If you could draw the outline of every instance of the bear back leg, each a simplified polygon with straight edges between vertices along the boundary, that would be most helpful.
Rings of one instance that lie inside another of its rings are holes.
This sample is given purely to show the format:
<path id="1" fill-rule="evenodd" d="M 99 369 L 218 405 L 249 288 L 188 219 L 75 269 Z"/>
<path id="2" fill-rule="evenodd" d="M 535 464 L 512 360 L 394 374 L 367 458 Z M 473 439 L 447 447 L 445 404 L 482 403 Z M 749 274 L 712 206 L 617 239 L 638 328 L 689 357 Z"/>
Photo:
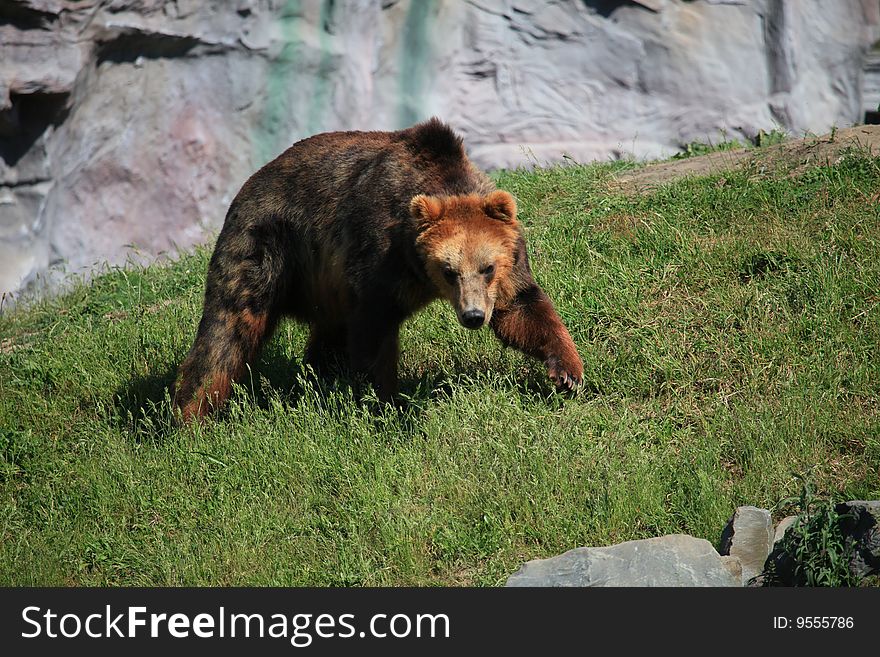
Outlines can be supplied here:
<path id="1" fill-rule="evenodd" d="M 283 291 L 284 272 L 276 265 L 282 261 L 272 251 L 272 245 L 255 239 L 252 233 L 229 234 L 225 229 L 219 239 L 208 270 L 203 314 L 193 346 L 179 369 L 175 387 L 174 404 L 184 422 L 202 417 L 212 410 L 221 407 L 230 395 L 232 383 L 244 374 L 248 365 L 257 358 L 262 347 L 271 335 L 281 314 L 279 301 Z"/>

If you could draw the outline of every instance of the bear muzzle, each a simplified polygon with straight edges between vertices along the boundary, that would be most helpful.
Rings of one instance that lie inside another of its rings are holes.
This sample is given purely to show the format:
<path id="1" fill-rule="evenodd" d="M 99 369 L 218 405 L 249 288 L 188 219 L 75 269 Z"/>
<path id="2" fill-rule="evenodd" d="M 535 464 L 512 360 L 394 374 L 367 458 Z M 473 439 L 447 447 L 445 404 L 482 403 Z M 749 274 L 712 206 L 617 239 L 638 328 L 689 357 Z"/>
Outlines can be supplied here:
<path id="1" fill-rule="evenodd" d="M 472 329 L 478 329 L 482 327 L 486 318 L 484 311 L 477 309 L 470 309 L 461 313 L 459 317 L 459 321 L 465 328 Z"/>

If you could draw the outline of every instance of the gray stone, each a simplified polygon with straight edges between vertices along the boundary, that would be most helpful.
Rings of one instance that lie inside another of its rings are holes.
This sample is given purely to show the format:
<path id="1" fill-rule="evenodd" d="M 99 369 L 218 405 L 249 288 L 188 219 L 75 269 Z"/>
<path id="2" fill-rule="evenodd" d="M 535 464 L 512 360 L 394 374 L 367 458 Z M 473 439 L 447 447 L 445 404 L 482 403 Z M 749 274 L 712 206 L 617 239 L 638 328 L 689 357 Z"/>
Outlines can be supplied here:
<path id="1" fill-rule="evenodd" d="M 777 523 L 774 529 L 773 547 L 775 548 L 777 544 L 784 538 L 786 531 L 792 527 L 797 520 L 797 516 L 787 516 Z"/>
<path id="2" fill-rule="evenodd" d="M 742 566 L 742 579 L 745 584 L 762 573 L 766 560 L 772 549 L 774 534 L 772 519 L 769 511 L 752 506 L 742 506 L 737 508 L 724 530 L 722 534 L 719 550 L 720 555 L 729 555 L 738 557 Z"/>
<path id="3" fill-rule="evenodd" d="M 854 551 L 850 564 L 850 571 L 859 578 L 880 573 L 880 501 L 862 501 L 854 500 L 837 505 L 836 510 L 838 514 L 842 516 L 840 526 L 845 537 L 853 542 Z"/>
<path id="4" fill-rule="evenodd" d="M 864 74 L 863 96 L 862 104 L 864 112 L 872 112 L 877 113 L 880 108 L 880 50 L 873 50 L 868 54 L 863 68 Z"/>
<path id="5" fill-rule="evenodd" d="M 742 576 L 742 565 L 738 557 L 727 555 L 719 557 L 723 566 L 735 579 L 740 585 L 744 584 Z"/>
<path id="6" fill-rule="evenodd" d="M 47 232 L 41 219 L 44 216 L 42 210 L 53 183 L 45 181 L 32 184 L 25 184 L 8 187 L 0 186 L 0 279 L 12 280 L 17 288 L 33 281 L 40 273 L 45 271 L 49 261 L 49 245 Z"/>
<path id="7" fill-rule="evenodd" d="M 0 14 L 0 186 L 17 198 L 16 186 L 51 183 L 45 198 L 22 217 L 25 200 L 0 206 L 0 222 L 15 235 L 40 227 L 40 234 L 25 245 L 0 236 L 4 251 L 18 253 L 22 263 L 0 271 L 0 292 L 10 291 L 58 260 L 71 272 L 87 272 L 95 262 L 124 263 L 132 246 L 151 258 L 206 240 L 220 228 L 229 202 L 249 174 L 298 139 L 317 132 L 341 129 L 394 129 L 437 114 L 461 131 L 475 163 L 488 169 L 551 162 L 669 155 L 688 142 L 751 137 L 778 124 L 796 135 L 851 124 L 861 117 L 862 58 L 879 33 L 877 2 L 802 1 L 648 0 L 595 3 L 540 0 L 294 2 L 290 0 L 141 0 L 83 1 L 17 0 Z"/>
<path id="8" fill-rule="evenodd" d="M 590 587 L 596 586 L 635 587 L 674 586 L 678 587 L 741 586 L 740 581 L 733 576 L 709 542 L 686 535 L 670 535 L 663 537 L 627 542 L 607 547 L 587 547 L 575 549 L 553 558 L 528 561 L 507 580 L 507 586 Z"/>

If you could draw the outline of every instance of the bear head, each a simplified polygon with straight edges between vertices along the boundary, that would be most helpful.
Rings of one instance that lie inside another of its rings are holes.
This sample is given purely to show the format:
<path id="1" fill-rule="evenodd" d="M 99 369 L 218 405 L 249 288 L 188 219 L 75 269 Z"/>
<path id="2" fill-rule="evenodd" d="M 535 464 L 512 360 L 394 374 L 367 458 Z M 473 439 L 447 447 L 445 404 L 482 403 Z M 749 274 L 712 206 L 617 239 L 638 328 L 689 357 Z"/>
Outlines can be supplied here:
<path id="1" fill-rule="evenodd" d="M 516 202 L 508 192 L 497 190 L 487 195 L 434 196 L 420 195 L 413 197 L 410 206 L 410 211 L 417 224 L 416 246 L 427 273 L 441 296 L 452 304 L 462 325 L 467 328 L 478 329 L 489 322 L 496 304 L 509 301 L 514 295 L 513 270 L 520 232 L 516 217 Z"/>

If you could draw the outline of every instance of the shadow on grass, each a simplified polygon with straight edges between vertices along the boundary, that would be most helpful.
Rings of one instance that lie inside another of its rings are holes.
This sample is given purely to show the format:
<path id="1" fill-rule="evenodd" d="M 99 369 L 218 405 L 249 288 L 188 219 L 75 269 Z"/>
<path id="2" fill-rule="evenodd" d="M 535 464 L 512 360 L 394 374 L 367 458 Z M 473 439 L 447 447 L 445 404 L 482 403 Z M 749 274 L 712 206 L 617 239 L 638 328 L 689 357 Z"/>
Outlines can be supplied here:
<path id="1" fill-rule="evenodd" d="M 153 374 L 136 378 L 117 389 L 114 395 L 114 411 L 111 421 L 117 429 L 129 433 L 135 442 L 161 442 L 174 428 L 171 416 L 171 386 L 174 380 L 175 370 L 170 370 L 161 374 Z"/>
<path id="2" fill-rule="evenodd" d="M 238 381 L 232 396 L 265 412 L 276 408 L 279 398 L 287 405 L 296 405 L 305 395 L 316 395 L 325 399 L 335 396 L 351 400 L 378 415 L 389 412 L 389 405 L 378 401 L 364 378 L 353 373 L 346 363 L 337 361 L 317 373 L 297 358 L 290 358 L 276 350 L 269 349 L 258 364 Z M 128 434 L 134 443 L 160 443 L 178 431 L 171 404 L 176 368 L 169 368 L 159 373 L 133 379 L 116 391 L 111 421 L 117 429 Z M 441 371 L 428 371 L 416 377 L 400 378 L 399 395 L 392 409 L 415 432 L 428 407 L 452 396 L 458 384 L 468 385 L 467 365 L 463 364 L 460 373 L 448 373 Z M 573 396 L 555 393 L 552 385 L 543 373 L 535 370 L 515 379 L 511 392 L 555 408 Z M 586 385 L 579 395 L 595 396 L 601 392 Z M 224 419 L 228 412 L 228 406 L 213 415 L 213 419 Z"/>
<path id="3" fill-rule="evenodd" d="M 400 388 L 402 395 L 417 406 L 425 406 L 450 398 L 457 388 L 491 386 L 528 401 L 554 410 L 566 403 L 575 399 L 586 400 L 606 394 L 601 388 L 592 381 L 584 380 L 577 392 L 558 392 L 539 363 L 518 376 L 511 372 L 498 372 L 500 378 L 493 381 L 482 377 L 472 378 L 470 373 L 475 370 L 481 372 L 490 371 L 485 363 L 464 363 L 452 373 L 442 371 L 428 372 L 417 378 L 412 377 L 401 379 Z"/>
<path id="4" fill-rule="evenodd" d="M 231 398 L 245 399 L 257 409 L 268 411 L 273 407 L 273 401 L 280 394 L 285 403 L 294 404 L 305 395 L 316 391 L 323 396 L 335 390 L 359 389 L 344 370 L 335 369 L 318 375 L 298 361 L 267 350 L 261 363 L 248 370 L 236 384 Z M 176 368 L 169 368 L 160 373 L 134 378 L 115 391 L 111 423 L 119 430 L 128 434 L 135 443 L 161 443 L 180 429 L 175 420 L 172 404 L 173 386 L 177 372 Z M 228 413 L 228 405 L 212 414 L 212 420 L 224 419 Z"/>

